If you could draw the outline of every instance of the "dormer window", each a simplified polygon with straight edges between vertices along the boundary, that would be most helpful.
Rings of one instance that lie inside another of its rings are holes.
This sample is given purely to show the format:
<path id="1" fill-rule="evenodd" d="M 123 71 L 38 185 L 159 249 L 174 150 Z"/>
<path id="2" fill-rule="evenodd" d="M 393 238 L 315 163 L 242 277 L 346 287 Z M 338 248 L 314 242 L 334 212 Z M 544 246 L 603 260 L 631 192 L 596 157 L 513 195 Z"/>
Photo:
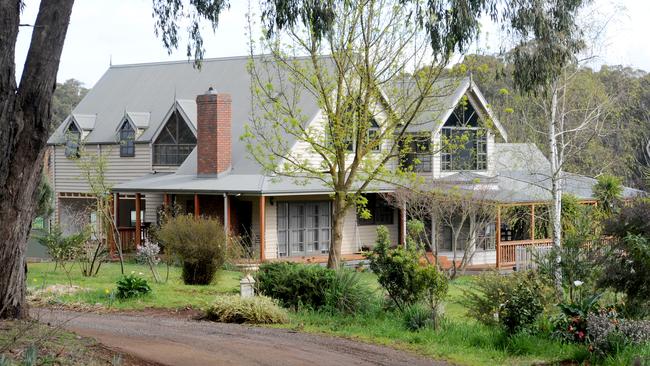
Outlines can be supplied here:
<path id="1" fill-rule="evenodd" d="M 196 145 L 196 138 L 190 128 L 177 111 L 174 111 L 155 141 L 153 145 L 153 165 L 160 165 L 177 166 L 181 165 Z"/>
<path id="2" fill-rule="evenodd" d="M 120 157 L 135 157 L 135 130 L 128 121 L 124 121 L 121 127 L 119 132 L 120 142 Z"/>
<path id="3" fill-rule="evenodd" d="M 481 126 L 479 116 L 466 98 L 463 99 L 446 122 L 442 129 L 441 144 L 442 149 L 441 154 L 441 169 L 444 171 L 478 171 L 487 170 L 487 137 L 488 133 L 487 129 Z"/>
<path id="4" fill-rule="evenodd" d="M 77 127 L 75 123 L 71 122 L 68 127 L 65 138 L 65 151 L 64 153 L 67 158 L 75 159 L 80 157 L 79 151 L 81 138 L 81 133 Z"/>

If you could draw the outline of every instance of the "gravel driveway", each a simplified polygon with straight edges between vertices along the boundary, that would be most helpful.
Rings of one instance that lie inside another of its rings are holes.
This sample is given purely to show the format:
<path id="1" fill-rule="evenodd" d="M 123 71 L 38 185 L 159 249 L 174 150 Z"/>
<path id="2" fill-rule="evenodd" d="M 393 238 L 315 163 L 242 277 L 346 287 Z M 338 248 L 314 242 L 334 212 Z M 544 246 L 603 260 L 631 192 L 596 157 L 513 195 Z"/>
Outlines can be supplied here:
<path id="1" fill-rule="evenodd" d="M 92 337 L 109 347 L 123 351 L 145 360 L 167 365 L 281 365 L 285 366 L 300 365 L 430 365 L 447 366 L 446 362 L 427 359 L 405 352 L 386 347 L 371 345 L 340 338 L 295 332 L 290 330 L 262 328 L 240 325 L 196 321 L 165 316 L 81 313 L 75 312 L 43 309 L 34 314 L 42 321 L 53 325 L 62 324 L 64 328 L 85 336 Z"/>

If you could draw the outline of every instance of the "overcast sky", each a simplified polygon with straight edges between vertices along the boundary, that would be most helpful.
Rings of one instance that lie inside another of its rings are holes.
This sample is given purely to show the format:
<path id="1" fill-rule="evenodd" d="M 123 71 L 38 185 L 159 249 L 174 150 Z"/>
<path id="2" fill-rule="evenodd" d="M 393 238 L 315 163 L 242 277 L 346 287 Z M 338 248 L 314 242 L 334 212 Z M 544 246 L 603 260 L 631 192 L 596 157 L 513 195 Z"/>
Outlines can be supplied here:
<path id="1" fill-rule="evenodd" d="M 81 80 L 88 87 L 92 87 L 110 65 L 111 59 L 113 64 L 124 64 L 187 59 L 183 42 L 179 51 L 168 55 L 161 42 L 154 34 L 154 25 L 152 17 L 151 0 L 77 0 L 74 7 L 59 70 L 58 80 L 63 81 L 70 78 Z M 604 18 L 610 19 L 602 43 L 604 47 L 600 53 L 600 63 L 621 64 L 650 71 L 650 43 L 648 39 L 650 32 L 650 0 L 623 0 L 615 2 L 608 0 L 595 0 L 596 6 Z M 247 35 L 245 37 L 247 0 L 231 0 L 232 8 L 223 14 L 215 34 L 208 27 L 204 32 L 205 37 L 206 57 L 234 56 L 247 54 Z M 17 72 L 21 72 L 31 35 L 31 28 L 21 27 L 18 39 L 16 56 Z M 494 52 L 498 51 L 500 44 L 498 33 L 491 24 L 485 24 L 486 35 L 482 36 L 479 45 L 481 49 Z M 26 0 L 26 6 L 20 22 L 33 24 L 38 10 L 38 0 Z"/>

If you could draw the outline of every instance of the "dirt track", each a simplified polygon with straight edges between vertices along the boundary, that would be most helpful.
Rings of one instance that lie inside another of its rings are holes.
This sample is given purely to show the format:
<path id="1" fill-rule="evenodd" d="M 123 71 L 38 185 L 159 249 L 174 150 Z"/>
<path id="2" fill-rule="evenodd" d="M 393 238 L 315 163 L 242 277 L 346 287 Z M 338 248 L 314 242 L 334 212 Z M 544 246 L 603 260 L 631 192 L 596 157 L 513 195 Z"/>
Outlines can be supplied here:
<path id="1" fill-rule="evenodd" d="M 41 321 L 58 324 L 81 335 L 95 338 L 106 346 L 128 353 L 145 360 L 167 365 L 323 365 L 436 365 L 449 365 L 443 361 L 434 361 L 390 348 L 372 345 L 334 337 L 300 333 L 283 329 L 260 328 L 240 325 L 203 322 L 164 316 L 84 313 L 42 309 L 36 315 Z"/>

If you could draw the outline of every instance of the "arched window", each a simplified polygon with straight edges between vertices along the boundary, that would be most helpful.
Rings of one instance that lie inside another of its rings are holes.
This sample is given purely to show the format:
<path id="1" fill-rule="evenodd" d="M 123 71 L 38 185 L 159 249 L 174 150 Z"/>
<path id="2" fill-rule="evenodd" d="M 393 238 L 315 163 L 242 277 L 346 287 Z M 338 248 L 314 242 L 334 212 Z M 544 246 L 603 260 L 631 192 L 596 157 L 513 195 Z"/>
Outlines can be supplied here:
<path id="1" fill-rule="evenodd" d="M 135 131 L 131 125 L 128 121 L 124 121 L 121 127 L 119 132 L 120 138 L 120 157 L 135 157 Z"/>
<path id="2" fill-rule="evenodd" d="M 81 133 L 77 127 L 75 123 L 71 122 L 66 132 L 65 141 L 65 156 L 68 158 L 79 158 L 79 146 L 81 139 Z"/>
<path id="3" fill-rule="evenodd" d="M 153 165 L 165 165 L 176 166 L 181 165 L 196 145 L 196 138 L 187 124 L 176 110 L 166 123 L 153 145 Z"/>

